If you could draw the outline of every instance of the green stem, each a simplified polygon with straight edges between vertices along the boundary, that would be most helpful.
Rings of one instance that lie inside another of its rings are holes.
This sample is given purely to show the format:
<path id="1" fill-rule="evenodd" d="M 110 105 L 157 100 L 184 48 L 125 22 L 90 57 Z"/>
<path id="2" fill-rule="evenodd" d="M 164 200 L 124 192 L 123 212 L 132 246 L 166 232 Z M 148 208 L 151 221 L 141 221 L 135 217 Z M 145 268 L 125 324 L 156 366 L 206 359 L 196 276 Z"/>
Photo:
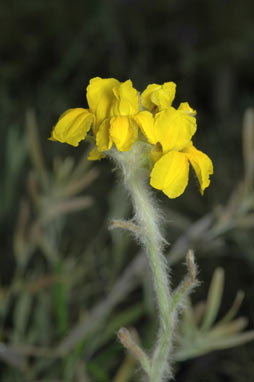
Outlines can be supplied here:
<path id="1" fill-rule="evenodd" d="M 169 285 L 167 277 L 166 264 L 160 253 L 162 244 L 160 235 L 158 235 L 158 227 L 156 222 L 153 203 L 151 203 L 150 196 L 145 193 L 143 181 L 142 183 L 138 177 L 134 177 L 128 185 L 129 190 L 131 194 L 135 208 L 137 222 L 141 229 L 142 240 L 146 248 L 153 274 L 157 296 L 159 301 L 159 307 L 162 326 L 165 330 L 168 326 L 168 318 L 170 297 L 169 292 Z"/>
<path id="2" fill-rule="evenodd" d="M 172 337 L 172 324 L 173 315 L 170 315 L 170 310 L 171 300 L 167 266 L 162 251 L 164 241 L 160 231 L 160 210 L 155 204 L 150 191 L 146 183 L 148 174 L 144 173 L 142 160 L 140 160 L 140 149 L 136 144 L 129 152 L 123 153 L 115 152 L 113 156 L 121 166 L 124 177 L 124 181 L 131 197 L 135 213 L 135 219 L 140 228 L 139 237 L 143 243 L 147 253 L 152 273 L 159 311 L 160 321 L 160 326 L 158 340 L 156 345 L 151 363 L 150 382 L 161 382 L 164 376 L 170 376 L 169 364 L 168 360 L 171 349 Z"/>

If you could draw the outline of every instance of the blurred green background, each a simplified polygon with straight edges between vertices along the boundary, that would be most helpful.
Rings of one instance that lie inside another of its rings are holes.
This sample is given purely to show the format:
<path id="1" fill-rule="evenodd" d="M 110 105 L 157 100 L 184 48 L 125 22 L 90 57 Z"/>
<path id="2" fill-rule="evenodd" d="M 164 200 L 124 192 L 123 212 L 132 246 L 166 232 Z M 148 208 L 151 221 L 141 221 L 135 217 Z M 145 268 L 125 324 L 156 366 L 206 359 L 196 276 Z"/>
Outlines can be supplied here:
<path id="1" fill-rule="evenodd" d="M 197 1 L 175 0 L 68 1 L 64 0 L 10 0 L 1 2 L 0 11 L 1 84 L 0 91 L 1 166 L 0 245 L 1 252 L 0 263 L 0 381 L 7 382 L 135 381 L 138 377 L 134 365 L 115 338 L 115 334 L 121 325 L 137 328 L 144 346 L 151 346 L 156 327 L 149 271 L 137 276 L 130 268 L 139 248 L 127 234 L 117 231 L 109 231 L 107 227 L 111 218 L 128 217 L 131 213 L 127 198 L 109 161 L 88 163 L 84 157 L 90 145 L 84 142 L 77 148 L 48 141 L 52 127 L 61 113 L 71 107 L 86 107 L 85 92 L 89 79 L 95 76 L 114 77 L 122 81 L 130 78 L 140 92 L 150 83 L 177 82 L 176 104 L 187 100 L 198 112 L 198 130 L 194 144 L 212 158 L 215 171 L 209 188 L 201 198 L 193 173 L 186 194 L 175 200 L 169 200 L 158 192 L 167 221 L 167 238 L 173 245 L 169 250 L 173 265 L 174 285 L 180 280 L 185 270 L 182 265 L 185 246 L 196 249 L 201 285 L 193 295 L 193 303 L 205 299 L 213 272 L 218 267 L 224 267 L 226 278 L 225 289 L 219 317 L 228 310 L 238 290 L 243 289 L 246 295 L 239 313 L 249 318 L 248 328 L 252 330 L 254 323 L 253 297 L 254 256 L 253 161 L 253 138 L 254 74 L 254 2 L 250 0 Z M 217 351 L 176 364 L 176 381 L 249 381 L 254 379 L 254 342 L 233 349 Z M 134 277 L 118 302 L 106 299 L 128 269 Z M 64 352 L 67 338 L 74 338 L 73 330 L 84 321 L 87 335 L 81 330 L 78 340 Z M 58 348 L 57 356 L 48 353 Z M 101 307 L 100 302 L 106 300 L 108 305 Z"/>

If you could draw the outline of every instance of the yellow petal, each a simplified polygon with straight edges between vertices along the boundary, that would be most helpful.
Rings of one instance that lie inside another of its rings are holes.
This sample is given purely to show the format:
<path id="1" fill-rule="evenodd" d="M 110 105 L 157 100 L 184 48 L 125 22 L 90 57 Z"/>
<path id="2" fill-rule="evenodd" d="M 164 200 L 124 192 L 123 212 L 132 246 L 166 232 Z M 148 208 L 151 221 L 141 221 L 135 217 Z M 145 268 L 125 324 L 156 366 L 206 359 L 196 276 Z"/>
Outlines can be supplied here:
<path id="1" fill-rule="evenodd" d="M 196 119 L 192 116 L 181 110 L 177 110 L 171 106 L 169 109 L 161 111 L 155 115 L 155 124 L 154 122 L 155 138 L 156 142 L 160 142 L 162 146 L 164 154 L 170 150 L 180 150 L 184 148 L 190 141 L 192 137 L 196 131 Z"/>
<path id="2" fill-rule="evenodd" d="M 167 82 L 162 85 L 154 84 L 148 85 L 148 86 L 142 94 L 142 102 L 145 108 L 149 110 L 150 111 L 154 111 L 156 108 L 156 111 L 160 111 L 169 107 L 170 107 L 175 97 L 176 85 L 174 82 Z"/>
<path id="3" fill-rule="evenodd" d="M 200 191 L 203 196 L 203 194 L 204 190 L 209 186 L 210 182 L 210 175 L 213 174 L 213 165 L 211 160 L 207 155 L 200 151 L 195 148 L 191 142 L 183 151 L 186 155 L 190 161 L 192 166 L 193 167 L 198 179 L 200 186 Z"/>
<path id="4" fill-rule="evenodd" d="M 89 152 L 88 159 L 88 160 L 93 161 L 100 160 L 106 157 L 106 155 L 98 151 L 96 147 L 95 147 Z"/>
<path id="5" fill-rule="evenodd" d="M 133 143 L 137 140 L 138 136 L 138 128 L 135 122 L 131 120 L 131 118 L 124 116 L 119 116 L 117 117 L 112 117 L 110 121 L 110 136 L 112 140 L 116 146 L 119 151 L 128 151 L 131 147 Z"/>
<path id="6" fill-rule="evenodd" d="M 197 114 L 196 110 L 195 110 L 192 108 L 190 106 L 188 102 L 183 102 L 182 104 L 181 102 L 178 108 L 178 110 L 180 110 L 184 111 L 188 114 L 194 116 Z"/>
<path id="7" fill-rule="evenodd" d="M 90 111 L 95 114 L 96 118 L 96 123 L 95 132 L 97 132 L 98 127 L 104 119 L 109 117 L 110 113 L 110 108 L 115 97 L 113 92 L 113 88 L 120 85 L 119 81 L 113 78 L 109 78 L 103 79 L 99 77 L 94 77 L 96 78 L 91 79 L 87 88 L 87 99 Z"/>
<path id="8" fill-rule="evenodd" d="M 111 116 L 125 116 L 132 115 L 138 113 L 139 109 L 139 100 L 138 91 L 134 88 L 133 87 L 131 80 L 128 80 L 113 88 L 113 92 L 115 97 L 112 104 L 111 112 Z"/>
<path id="9" fill-rule="evenodd" d="M 96 145 L 99 152 L 106 151 L 110 149 L 112 145 L 112 141 L 110 137 L 109 132 L 110 124 L 109 119 L 105 119 L 101 124 L 96 135 Z"/>
<path id="10" fill-rule="evenodd" d="M 155 164 L 151 173 L 151 178 L 150 182 L 151 186 L 157 189 L 161 190 L 170 198 L 175 198 L 181 195 L 184 191 L 188 183 L 189 169 L 189 165 L 188 160 L 185 154 L 175 151 L 171 151 L 160 158 Z"/>
<path id="11" fill-rule="evenodd" d="M 80 108 L 76 108 L 74 109 L 70 109 L 61 115 L 57 123 L 54 127 L 50 138 L 49 139 L 54 141 L 58 141 L 62 143 L 67 143 L 73 146 L 78 146 L 79 142 L 85 138 L 90 128 L 94 118 L 92 114 L 86 109 Z"/>
<path id="12" fill-rule="evenodd" d="M 153 144 L 156 144 L 156 141 L 154 133 L 154 120 L 153 116 L 150 112 L 146 111 L 144 111 L 137 114 L 132 117 L 135 121 L 149 142 Z"/>

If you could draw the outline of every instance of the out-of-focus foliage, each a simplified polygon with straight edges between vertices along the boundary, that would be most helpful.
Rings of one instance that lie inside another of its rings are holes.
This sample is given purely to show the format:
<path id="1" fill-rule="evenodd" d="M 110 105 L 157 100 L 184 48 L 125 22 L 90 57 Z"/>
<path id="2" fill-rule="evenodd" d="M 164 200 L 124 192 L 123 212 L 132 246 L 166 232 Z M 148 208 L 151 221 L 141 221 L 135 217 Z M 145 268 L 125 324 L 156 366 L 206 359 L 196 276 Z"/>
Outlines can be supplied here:
<path id="1" fill-rule="evenodd" d="M 92 76 L 111 76 L 124 80 L 130 78 L 141 91 L 149 82 L 176 81 L 179 99 L 189 99 L 192 107 L 198 110 L 198 147 L 208 153 L 216 166 L 211 186 L 203 198 L 198 195 L 194 178 L 188 191 L 180 200 L 170 201 L 163 197 L 161 202 L 168 225 L 168 260 L 180 280 L 183 271 L 181 262 L 190 246 L 195 250 L 200 269 L 200 286 L 192 297 L 194 301 L 206 299 L 212 273 L 217 266 L 225 268 L 226 280 L 223 301 L 218 312 L 218 323 L 203 331 L 199 324 L 187 339 L 207 338 L 222 328 L 219 323 L 230 307 L 237 291 L 241 289 L 246 293 L 239 315 L 249 317 L 249 330 L 254 326 L 253 295 L 253 262 L 254 256 L 253 229 L 253 155 L 254 53 L 253 0 L 209 1 L 163 0 L 148 3 L 143 0 L 93 1 L 17 1 L 11 0 L 1 3 L 0 24 L 1 61 L 0 114 L 0 182 L 1 186 L 0 219 L 1 226 L 0 287 L 0 379 L 6 382 L 35 382 L 133 381 L 138 377 L 133 360 L 125 354 L 114 336 L 120 326 L 136 327 L 141 335 L 144 347 L 149 348 L 156 330 L 155 309 L 149 274 L 137 247 L 128 235 L 118 230 L 108 231 L 107 226 L 111 219 L 124 218 L 130 215 L 128 200 L 106 160 L 92 165 L 85 158 L 86 143 L 75 149 L 47 141 L 51 129 L 60 113 L 70 107 L 84 106 L 84 89 Z M 251 381 L 254 377 L 253 361 L 254 351 L 253 342 L 238 348 L 215 352 L 176 365 L 177 381 Z M 182 333 L 190 333 L 190 325 L 185 326 L 192 308 L 184 314 Z M 236 325 L 223 327 L 228 332 L 240 329 L 242 321 L 236 318 Z M 212 348 L 204 347 L 196 352 L 195 356 L 220 347 L 218 343 Z M 202 304 L 194 308 L 194 316 L 201 318 Z"/>
<path id="2" fill-rule="evenodd" d="M 247 326 L 247 320 L 243 317 L 233 320 L 238 311 L 244 296 L 243 292 L 239 291 L 231 308 L 221 320 L 214 325 L 220 306 L 223 292 L 224 276 L 224 272 L 222 268 L 217 268 L 214 274 L 209 291 L 207 302 L 198 304 L 194 310 L 190 307 L 185 310 L 178 338 L 178 344 L 175 356 L 177 360 L 185 360 L 219 349 L 225 349 L 240 345 L 251 339 L 254 339 L 254 331 L 250 332 L 240 333 L 241 330 Z"/>

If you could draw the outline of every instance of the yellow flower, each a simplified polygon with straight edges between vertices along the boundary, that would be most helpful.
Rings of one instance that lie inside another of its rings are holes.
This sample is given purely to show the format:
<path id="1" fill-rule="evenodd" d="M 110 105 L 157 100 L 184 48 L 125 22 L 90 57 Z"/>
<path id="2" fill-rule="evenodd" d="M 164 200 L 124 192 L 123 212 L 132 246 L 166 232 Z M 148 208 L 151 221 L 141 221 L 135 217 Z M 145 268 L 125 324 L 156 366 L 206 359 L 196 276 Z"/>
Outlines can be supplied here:
<path id="1" fill-rule="evenodd" d="M 157 112 L 170 107 L 175 97 L 176 85 L 174 82 L 167 82 L 162 85 L 154 84 L 152 84 L 148 85 L 144 92 L 142 94 L 142 102 L 144 107 L 148 110 L 152 112 Z"/>
<path id="2" fill-rule="evenodd" d="M 89 110 L 95 115 L 95 119 L 94 130 L 96 134 L 99 126 L 104 120 L 110 116 L 110 110 L 114 97 L 113 88 L 120 85 L 119 81 L 113 78 L 103 79 L 99 77 L 95 77 L 90 80 L 88 85 L 86 94 L 87 100 L 89 106 Z"/>
<path id="3" fill-rule="evenodd" d="M 115 86 L 119 86 L 120 82 L 114 78 L 104 79 L 97 77 L 92 79 L 91 79 L 87 89 L 87 98 L 89 109 L 78 108 L 70 109 L 61 115 L 57 123 L 54 127 L 51 135 L 50 140 L 58 141 L 62 143 L 67 143 L 74 146 L 78 146 L 79 142 L 85 138 L 93 122 L 93 130 L 95 134 L 98 130 L 98 126 L 106 120 L 110 115 L 110 110 L 114 97 L 112 90 Z M 99 159 L 99 156 L 94 154 L 94 151 L 89 157 L 90 160 L 95 160 L 95 158 Z"/>
<path id="4" fill-rule="evenodd" d="M 161 144 L 163 153 L 165 153 L 171 150 L 180 150 L 185 147 L 187 143 L 189 143 L 193 135 L 195 134 L 197 126 L 196 125 L 196 119 L 190 112 L 185 109 L 181 108 L 176 109 L 170 106 L 169 108 L 155 114 L 154 125 L 150 124 L 145 124 L 141 126 L 143 133 L 151 144 L 157 144 L 158 142 Z"/>
<path id="5" fill-rule="evenodd" d="M 151 186 L 162 191 L 170 198 L 175 198 L 181 195 L 184 191 L 188 183 L 189 173 L 189 162 L 190 162 L 197 176 L 200 186 L 200 191 L 202 195 L 204 191 L 210 184 L 210 175 L 213 174 L 213 166 L 209 157 L 205 154 L 195 148 L 191 142 L 181 151 L 172 150 L 161 156 L 156 162 L 152 170 L 150 182 Z"/>
<path id="6" fill-rule="evenodd" d="M 109 150 L 113 143 L 119 151 L 128 151 L 138 138 L 138 126 L 148 126 L 153 124 L 153 115 L 147 111 L 140 112 L 139 103 L 139 96 L 138 91 L 134 89 L 130 80 L 121 83 L 113 78 L 105 79 L 97 77 L 91 80 L 87 90 L 87 97 L 89 108 L 95 115 L 96 120 L 94 130 L 96 137 L 96 146 L 100 152 Z"/>
<path id="7" fill-rule="evenodd" d="M 62 143 L 67 143 L 73 146 L 78 146 L 79 142 L 85 138 L 92 124 L 94 117 L 87 109 L 79 108 L 70 109 L 65 112 L 60 116 L 58 121 L 53 130 L 49 139 L 53 141 L 58 141 Z"/>
<path id="8" fill-rule="evenodd" d="M 194 147 L 191 140 L 197 129 L 196 121 L 195 117 L 196 111 L 190 107 L 187 102 L 181 103 L 177 110 L 171 105 L 175 95 L 175 84 L 171 82 L 161 85 L 153 84 L 148 86 L 142 95 L 142 101 L 144 106 L 155 113 L 154 120 L 154 125 L 147 125 L 141 126 L 142 131 L 148 140 L 154 147 L 151 152 L 151 158 L 154 163 L 151 173 L 150 186 L 163 191 L 169 198 L 175 198 L 181 195 L 184 191 L 188 183 L 189 173 L 189 162 L 190 162 L 197 176 L 200 186 L 201 195 L 209 185 L 210 181 L 210 176 L 213 172 L 213 166 L 209 157 Z"/>
<path id="9" fill-rule="evenodd" d="M 96 121 L 94 131 L 96 138 L 96 144 L 99 152 L 108 151 L 114 143 L 119 151 L 128 151 L 138 138 L 138 127 L 144 127 L 151 128 L 153 124 L 153 115 L 147 111 L 140 112 L 139 101 L 139 95 L 136 89 L 134 89 L 130 80 L 121 83 L 114 79 L 102 79 L 98 77 L 91 80 L 87 90 L 87 96 L 89 108 L 95 115 Z"/>
<path id="10" fill-rule="evenodd" d="M 114 143 L 119 151 L 128 151 L 138 138 L 139 127 L 146 129 L 150 129 L 153 124 L 153 115 L 148 111 L 141 111 L 139 95 L 137 90 L 133 88 L 131 80 L 128 80 L 122 83 L 113 78 L 109 78 L 103 79 L 98 76 L 90 80 L 86 93 L 89 109 L 78 108 L 74 109 L 70 109 L 61 115 L 56 125 L 54 127 L 50 139 L 70 144 L 74 146 L 78 146 L 79 142 L 85 138 L 92 124 L 93 126 L 93 132 L 96 138 L 97 152 L 101 152 L 109 150 Z M 102 156 L 94 152 L 89 155 L 90 160 L 100 159 Z"/>
<path id="11" fill-rule="evenodd" d="M 96 144 L 99 151 L 105 151 L 110 149 L 113 143 L 114 143 L 119 151 L 128 151 L 132 145 L 138 138 L 138 126 L 130 117 L 139 111 L 138 91 L 132 87 L 132 82 L 129 80 L 122 83 L 113 79 L 102 79 L 98 77 L 95 79 L 91 80 L 87 90 L 87 96 L 89 103 L 90 109 L 94 111 L 97 123 L 95 128 L 96 140 Z M 94 88 L 95 86 L 100 97 L 99 102 L 98 101 L 98 97 L 91 98 L 90 93 L 94 93 Z M 105 88 L 105 82 L 109 85 Z"/>
<path id="12" fill-rule="evenodd" d="M 103 153 L 111 149 L 113 143 L 119 151 L 128 151 L 135 142 L 140 138 L 139 131 L 140 129 L 146 139 L 153 147 L 150 154 L 153 164 L 150 183 L 154 188 L 162 190 L 169 198 L 174 198 L 182 194 L 187 186 L 189 173 L 189 164 L 190 162 L 199 180 L 201 194 L 210 184 L 210 176 L 213 172 L 213 166 L 209 157 L 194 147 L 192 143 L 192 138 L 197 128 L 195 116 L 197 112 L 191 108 L 187 102 L 181 103 L 177 110 L 172 105 L 175 95 L 176 85 L 172 82 L 167 82 L 162 85 L 152 84 L 147 87 L 140 97 L 138 91 L 133 87 L 132 82 L 128 80 L 122 83 L 113 78 L 106 78 L 94 77 L 89 83 L 86 93 L 89 109 L 80 108 L 70 109 L 61 115 L 51 134 L 50 140 L 64 142 L 77 147 L 79 142 L 84 139 L 92 126 L 92 132 L 95 136 L 96 146 L 91 149 L 88 160 L 99 160 L 107 156 Z"/>

